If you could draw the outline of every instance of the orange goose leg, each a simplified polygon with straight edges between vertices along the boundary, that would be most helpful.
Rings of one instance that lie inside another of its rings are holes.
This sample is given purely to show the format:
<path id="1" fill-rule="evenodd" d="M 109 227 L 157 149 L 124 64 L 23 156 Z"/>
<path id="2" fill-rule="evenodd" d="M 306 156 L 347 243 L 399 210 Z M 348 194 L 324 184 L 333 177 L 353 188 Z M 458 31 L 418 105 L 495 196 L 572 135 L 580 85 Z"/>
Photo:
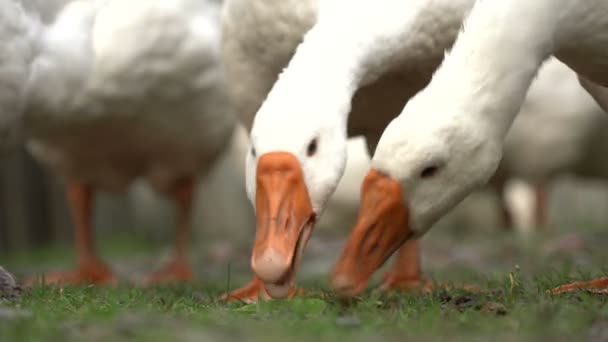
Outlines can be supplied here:
<path id="1" fill-rule="evenodd" d="M 190 281 L 192 278 L 192 270 L 187 256 L 188 242 L 192 226 L 191 221 L 192 206 L 194 194 L 194 179 L 191 176 L 177 183 L 173 195 L 177 205 L 177 231 L 174 254 L 171 260 L 158 270 L 145 277 L 144 281 L 144 285 L 161 284 L 165 284 Z"/>
<path id="2" fill-rule="evenodd" d="M 386 273 L 380 287 L 380 291 L 386 291 L 397 290 L 403 292 L 412 291 L 418 291 L 424 293 L 430 293 L 432 289 L 432 283 L 424 278 L 422 275 L 420 263 L 420 249 L 418 240 L 409 240 L 399 249 L 396 259 L 391 271 Z"/>
<path id="3" fill-rule="evenodd" d="M 537 229 L 548 230 L 547 209 L 547 195 L 546 190 L 544 185 L 537 185 L 534 190 L 535 196 L 535 212 L 534 210 L 535 218 L 535 222 Z"/>
<path id="4" fill-rule="evenodd" d="M 68 284 L 78 285 L 89 284 L 116 284 L 116 279 L 109 268 L 97 255 L 95 250 L 92 223 L 93 198 L 94 190 L 90 185 L 72 181 L 67 184 L 67 198 L 75 228 L 75 243 L 77 258 L 77 266 L 75 270 L 70 272 L 54 273 L 45 275 L 44 282 L 47 284 L 55 284 L 59 285 Z"/>
<path id="5" fill-rule="evenodd" d="M 387 292 L 395 290 L 402 292 L 408 292 L 412 291 L 419 294 L 423 293 L 428 294 L 432 292 L 438 285 L 427 279 L 422 275 L 421 269 L 419 240 L 408 240 L 399 250 L 396 259 L 391 271 L 386 273 L 379 289 L 380 291 Z M 463 285 L 461 288 L 466 291 L 477 292 L 481 291 L 478 287 L 471 285 Z M 442 288 L 451 289 L 446 285 L 441 285 Z"/>
<path id="6" fill-rule="evenodd" d="M 502 217 L 502 224 L 504 229 L 508 231 L 512 231 L 514 228 L 513 219 L 513 215 L 505 200 L 502 197 L 500 200 L 500 206 Z"/>

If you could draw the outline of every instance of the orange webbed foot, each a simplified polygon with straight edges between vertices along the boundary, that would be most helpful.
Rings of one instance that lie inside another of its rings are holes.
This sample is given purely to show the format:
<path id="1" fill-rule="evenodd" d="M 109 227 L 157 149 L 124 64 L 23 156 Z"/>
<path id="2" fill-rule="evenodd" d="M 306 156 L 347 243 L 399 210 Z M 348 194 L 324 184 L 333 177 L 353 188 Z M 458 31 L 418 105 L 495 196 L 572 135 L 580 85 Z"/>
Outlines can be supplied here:
<path id="1" fill-rule="evenodd" d="M 603 294 L 608 295 L 608 277 L 601 278 L 586 282 L 577 282 L 560 286 L 549 291 L 551 294 L 556 295 L 562 294 L 575 291 L 581 290 L 585 290 L 592 293 L 599 294 Z"/>
<path id="2" fill-rule="evenodd" d="M 255 277 L 245 286 L 234 291 L 229 293 L 224 294 L 218 299 L 230 302 L 241 302 L 247 304 L 254 303 L 260 300 L 271 300 L 272 298 L 267 291 L 262 281 Z M 301 295 L 305 292 L 292 288 L 289 292 L 287 299 L 290 299 L 297 295 Z"/>
<path id="3" fill-rule="evenodd" d="M 144 278 L 140 283 L 144 286 L 167 284 L 173 284 L 191 281 L 193 277 L 190 264 L 183 258 L 175 258 L 156 271 L 144 277 Z"/>
<path id="4" fill-rule="evenodd" d="M 42 277 L 37 277 L 29 279 L 25 281 L 26 286 L 32 286 L 41 284 L 62 286 L 65 285 L 117 285 L 117 279 L 108 266 L 100 261 L 95 261 L 79 265 L 74 271 L 64 272 L 59 272 L 46 274 Z"/>

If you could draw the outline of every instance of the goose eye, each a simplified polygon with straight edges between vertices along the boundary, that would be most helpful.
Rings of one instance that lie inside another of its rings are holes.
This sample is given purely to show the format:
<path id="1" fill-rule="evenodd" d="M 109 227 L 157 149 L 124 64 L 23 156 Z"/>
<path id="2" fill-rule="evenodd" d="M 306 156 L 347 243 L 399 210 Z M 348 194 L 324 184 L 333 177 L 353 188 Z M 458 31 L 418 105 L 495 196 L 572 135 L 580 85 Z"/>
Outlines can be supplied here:
<path id="1" fill-rule="evenodd" d="M 425 167 L 422 171 L 421 170 L 420 177 L 423 179 L 427 179 L 432 177 L 436 175 L 438 172 L 440 168 L 436 165 L 433 165 Z"/>
<path id="2" fill-rule="evenodd" d="M 318 147 L 318 139 L 316 138 L 314 138 L 309 144 L 307 148 L 307 153 L 308 157 L 310 157 L 314 156 L 317 151 Z"/>
<path id="3" fill-rule="evenodd" d="M 252 147 L 251 150 L 251 154 L 255 159 L 256 155 L 256 151 L 254 147 Z"/>

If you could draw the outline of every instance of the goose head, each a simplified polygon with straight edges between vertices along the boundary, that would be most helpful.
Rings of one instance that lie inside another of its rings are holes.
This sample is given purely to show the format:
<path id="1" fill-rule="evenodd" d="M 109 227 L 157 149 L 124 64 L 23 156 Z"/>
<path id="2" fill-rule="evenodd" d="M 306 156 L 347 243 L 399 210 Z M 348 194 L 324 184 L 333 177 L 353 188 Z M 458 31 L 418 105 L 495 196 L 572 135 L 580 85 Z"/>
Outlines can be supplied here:
<path id="1" fill-rule="evenodd" d="M 270 96 L 256 116 L 251 134 L 250 146 L 246 159 L 246 183 L 248 196 L 256 211 L 256 235 L 251 258 L 251 266 L 255 274 L 266 284 L 266 288 L 270 295 L 276 298 L 287 296 L 290 288 L 294 285 L 296 273 L 304 250 L 313 230 L 316 220 L 321 214 L 329 197 L 333 194 L 344 171 L 346 160 L 347 138 L 345 122 L 332 114 L 309 105 L 300 106 L 289 106 L 289 112 L 274 105 L 275 101 Z M 348 112 L 348 108 L 340 108 L 330 113 Z"/>
<path id="2" fill-rule="evenodd" d="M 365 289 L 372 274 L 408 239 L 420 237 L 442 216 L 463 199 L 475 188 L 486 182 L 494 174 L 501 156 L 501 146 L 492 127 L 482 120 L 475 120 L 466 108 L 445 106 L 419 94 L 407 104 L 402 114 L 391 122 L 383 134 L 372 160 L 371 169 L 365 178 L 362 186 L 360 210 L 357 222 L 332 275 L 332 284 L 338 293 L 347 296 L 357 295 Z"/>

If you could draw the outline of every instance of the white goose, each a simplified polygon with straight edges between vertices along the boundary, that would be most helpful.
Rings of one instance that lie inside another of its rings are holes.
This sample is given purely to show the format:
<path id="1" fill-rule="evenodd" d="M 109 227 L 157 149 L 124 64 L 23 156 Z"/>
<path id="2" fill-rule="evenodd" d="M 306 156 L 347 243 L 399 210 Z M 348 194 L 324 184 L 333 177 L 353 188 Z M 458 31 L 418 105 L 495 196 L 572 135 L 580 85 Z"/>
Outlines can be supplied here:
<path id="1" fill-rule="evenodd" d="M 255 116 L 251 133 L 251 149 L 247 156 L 247 192 L 256 210 L 257 228 L 251 263 L 257 277 L 247 286 L 231 294 L 232 298 L 255 300 L 262 289 L 274 297 L 291 296 L 299 262 L 314 225 L 342 176 L 346 160 L 347 136 L 365 135 L 369 150 L 373 151 L 384 127 L 399 111 L 411 96 L 428 82 L 432 73 L 455 38 L 465 14 L 472 6 L 474 0 L 402 1 L 391 0 L 348 2 L 343 0 L 321 1 L 318 21 L 305 36 L 287 67 L 281 74 Z M 273 51 L 252 36 L 257 31 L 264 37 L 272 37 L 288 46 L 280 52 L 290 57 L 294 33 L 283 29 L 290 23 L 285 13 L 295 13 L 295 26 L 304 26 L 311 21 L 298 15 L 312 12 L 305 1 L 277 6 L 275 1 L 262 0 L 256 1 L 229 0 L 225 5 L 224 20 L 230 23 L 225 31 L 225 49 L 236 49 L 232 44 L 242 44 L 243 55 L 259 54 L 259 67 L 244 68 L 239 79 L 242 97 L 255 82 L 250 81 L 256 77 L 276 77 L 264 62 Z M 418 253 L 416 244 L 404 248 L 404 260 L 399 261 L 386 287 L 407 287 L 419 283 L 420 275 L 417 262 L 407 257 Z M 250 102 L 237 107 L 242 115 L 248 115 L 247 110 L 256 109 L 258 96 L 252 94 Z M 239 35 L 240 39 L 230 39 L 231 35 Z M 402 267 L 403 262 L 413 266 Z M 260 89 L 262 95 L 267 89 Z"/>
<path id="2" fill-rule="evenodd" d="M 190 215 L 194 180 L 197 174 L 207 171 L 228 143 L 236 121 L 229 108 L 219 61 L 220 28 L 219 23 L 219 5 L 212 1 L 186 0 L 104 0 L 98 1 L 71 1 L 64 7 L 44 33 L 42 55 L 35 61 L 26 115 L 30 149 L 36 157 L 67 178 L 67 194 L 74 222 L 78 265 L 74 272 L 47 276 L 46 282 L 105 283 L 116 281 L 113 273 L 95 253 L 91 223 L 93 197 L 96 190 L 123 191 L 137 177 L 147 178 L 155 189 L 174 198 L 178 208 L 178 222 L 175 256 L 166 266 L 146 278 L 146 282 L 171 282 L 191 279 L 191 271 L 186 254 L 190 224 Z"/>
<path id="3" fill-rule="evenodd" d="M 0 151 L 5 151 L 14 146 L 19 140 L 25 94 L 26 84 L 31 68 L 31 64 L 38 50 L 38 44 L 41 24 L 38 17 L 32 13 L 28 12 L 21 1 L 3 0 L 0 3 L 0 39 L 1 43 L 0 50 Z"/>
<path id="4" fill-rule="evenodd" d="M 581 75 L 598 84 L 608 84 L 608 2 L 601 0 L 578 1 L 574 0 L 498 1 L 478 0 L 465 23 L 463 31 L 428 86 L 408 103 L 399 117 L 392 121 L 383 134 L 372 160 L 372 168 L 363 183 L 359 221 L 336 267 L 332 285 L 343 295 L 354 295 L 363 290 L 371 274 L 406 241 L 422 236 L 442 216 L 476 188 L 487 182 L 496 169 L 501 158 L 504 137 L 516 116 L 531 83 L 542 63 L 553 54 Z M 604 280 L 583 285 L 607 287 L 608 281 Z"/>

